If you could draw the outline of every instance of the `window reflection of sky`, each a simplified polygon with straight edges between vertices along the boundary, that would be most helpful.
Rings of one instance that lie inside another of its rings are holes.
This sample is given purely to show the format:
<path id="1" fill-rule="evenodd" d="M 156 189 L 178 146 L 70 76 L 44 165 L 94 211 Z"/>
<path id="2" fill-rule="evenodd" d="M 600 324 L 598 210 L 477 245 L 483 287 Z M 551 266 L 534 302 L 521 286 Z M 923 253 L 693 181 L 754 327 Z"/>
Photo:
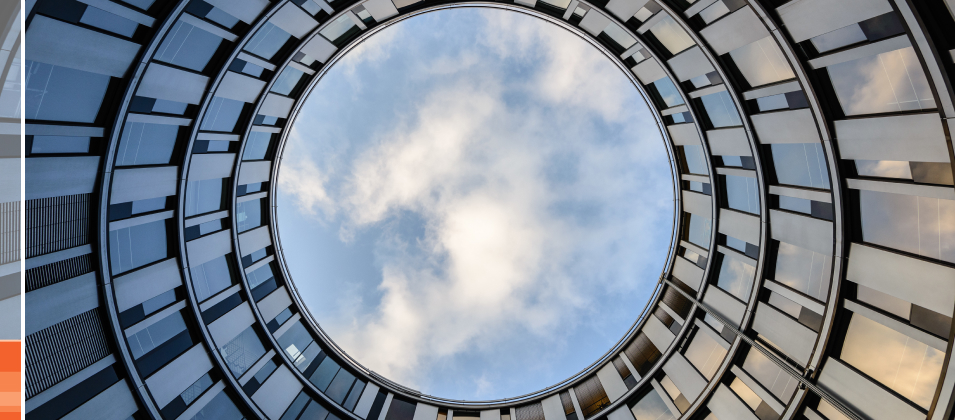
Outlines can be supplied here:
<path id="1" fill-rule="evenodd" d="M 859 191 L 863 236 L 865 241 L 936 259 L 955 263 L 955 201 L 871 191 Z"/>
<path id="2" fill-rule="evenodd" d="M 901 49 L 826 67 L 842 109 L 846 115 L 859 115 L 927 109 L 934 109 L 936 106 L 927 80 L 912 47 Z"/>

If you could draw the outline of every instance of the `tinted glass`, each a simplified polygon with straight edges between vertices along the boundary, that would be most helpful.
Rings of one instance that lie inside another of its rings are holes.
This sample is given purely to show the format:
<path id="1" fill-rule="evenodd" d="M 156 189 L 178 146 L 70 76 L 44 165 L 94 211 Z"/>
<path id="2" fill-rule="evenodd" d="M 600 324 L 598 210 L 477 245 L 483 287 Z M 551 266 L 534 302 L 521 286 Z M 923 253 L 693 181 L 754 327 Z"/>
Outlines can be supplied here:
<path id="1" fill-rule="evenodd" d="M 683 104 L 685 103 L 673 83 L 667 76 L 652 83 L 662 98 L 667 107 L 672 107 Z"/>
<path id="2" fill-rule="evenodd" d="M 186 325 L 182 317 L 181 312 L 175 312 L 127 338 L 132 356 L 137 359 L 174 337 L 181 332 L 186 330 Z"/>
<path id="3" fill-rule="evenodd" d="M 724 176 L 726 188 L 727 203 L 729 208 L 746 212 L 757 214 L 760 212 L 759 195 L 756 179 L 752 178 L 737 176 Z"/>
<path id="4" fill-rule="evenodd" d="M 863 239 L 869 242 L 932 258 L 955 263 L 955 201 L 870 191 L 859 191 Z"/>
<path id="5" fill-rule="evenodd" d="M 239 377 L 255 363 L 265 353 L 265 349 L 260 339 L 252 327 L 249 327 L 237 336 L 221 347 L 221 352 L 226 364 L 235 377 Z"/>
<path id="6" fill-rule="evenodd" d="M 724 256 L 721 265 L 717 285 L 722 289 L 744 302 L 749 301 L 750 294 L 755 274 L 755 267 L 729 256 Z"/>
<path id="7" fill-rule="evenodd" d="M 762 39 L 739 48 L 729 53 L 735 63 L 749 84 L 754 87 L 794 78 L 795 76 L 779 48 L 770 35 Z"/>
<path id="8" fill-rule="evenodd" d="M 190 420 L 239 420 L 245 418 L 225 392 L 220 392 L 194 416 Z"/>
<path id="9" fill-rule="evenodd" d="M 236 205 L 236 219 L 238 231 L 243 232 L 262 225 L 262 200 L 260 199 L 242 202 Z"/>
<path id="10" fill-rule="evenodd" d="M 38 154 L 51 153 L 89 153 L 90 137 L 45 136 L 34 136 L 30 153 Z"/>
<path id="11" fill-rule="evenodd" d="M 689 172 L 695 174 L 707 175 L 708 171 L 705 159 L 703 153 L 703 148 L 699 145 L 693 145 L 691 146 L 681 146 L 683 150 Z"/>
<path id="12" fill-rule="evenodd" d="M 222 256 L 200 265 L 201 266 L 189 268 L 197 300 L 200 302 L 231 286 L 233 283 L 227 258 Z"/>
<path id="13" fill-rule="evenodd" d="M 246 50 L 267 60 L 271 60 L 281 47 L 287 42 L 291 35 L 276 26 L 270 22 L 266 22 L 252 38 L 246 46 Z M 343 16 L 347 19 L 349 17 Z"/>
<path id="14" fill-rule="evenodd" d="M 26 78 L 25 105 L 25 117 L 30 119 L 93 123 L 100 108 L 110 77 L 68 68 L 26 60 L 25 65 Z"/>
<path id="15" fill-rule="evenodd" d="M 630 408 L 636 420 L 673 420 L 675 419 L 660 395 L 653 389 L 652 389 Z"/>
<path id="16" fill-rule="evenodd" d="M 222 206 L 223 179 L 209 179 L 200 181 L 189 181 L 187 184 L 185 210 L 185 215 L 190 216 L 220 210 Z"/>
<path id="17" fill-rule="evenodd" d="M 202 124 L 201 130 L 227 132 L 233 132 L 237 121 L 240 116 L 245 104 L 240 101 L 215 96 L 211 102 Z"/>
<path id="18" fill-rule="evenodd" d="M 121 229 L 110 231 L 109 235 L 110 257 L 111 268 L 114 275 L 166 258 L 167 254 L 166 227 L 166 220 L 161 220 L 153 222 Z"/>
<path id="19" fill-rule="evenodd" d="M 670 53 L 676 54 L 694 45 L 695 44 L 688 34 L 675 22 L 671 16 L 667 15 L 660 19 L 654 26 L 650 28 L 650 32 L 657 38 Z"/>
<path id="20" fill-rule="evenodd" d="M 944 352 L 940 351 L 890 328 L 857 314 L 853 314 L 846 335 L 840 358 L 844 361 L 898 393 L 926 409 L 931 405 L 945 356 Z"/>
<path id="21" fill-rule="evenodd" d="M 778 249 L 774 280 L 822 302 L 827 300 L 831 271 L 831 257 L 786 243 L 780 242 Z"/>
<path id="22" fill-rule="evenodd" d="M 94 7 L 88 6 L 82 16 L 79 22 L 92 26 L 117 34 L 127 37 L 133 36 L 138 27 L 138 23 Z"/>
<path id="23" fill-rule="evenodd" d="M 276 80 L 271 90 L 273 92 L 288 96 L 301 79 L 304 74 L 302 71 L 291 67 L 286 67 Z"/>
<path id="24" fill-rule="evenodd" d="M 197 71 L 203 70 L 217 50 L 223 38 L 221 38 L 185 22 L 177 21 L 157 50 L 155 60 L 166 62 Z"/>
<path id="25" fill-rule="evenodd" d="M 250 287 L 254 288 L 274 277 L 270 265 L 266 264 L 252 272 L 247 275 Z"/>
<path id="26" fill-rule="evenodd" d="M 712 379 L 727 352 L 719 343 L 703 331 L 699 331 L 694 337 L 684 353 L 684 355 L 705 378 Z"/>
<path id="27" fill-rule="evenodd" d="M 705 109 L 707 116 L 714 128 L 743 125 L 736 110 L 733 102 L 726 91 L 722 91 L 700 97 L 700 99 Z"/>
<path id="28" fill-rule="evenodd" d="M 830 66 L 827 70 L 839 101 L 846 115 L 857 115 L 925 109 L 932 109 L 936 107 L 929 85 L 912 47 L 908 47 L 901 49 Z"/>
<path id="29" fill-rule="evenodd" d="M 783 402 L 787 402 L 793 394 L 798 384 L 797 380 L 786 373 L 777 365 L 761 353 L 755 350 L 749 351 L 743 364 L 743 368 L 752 377 Z"/>
<path id="30" fill-rule="evenodd" d="M 117 152 L 116 163 L 119 166 L 158 164 L 168 164 L 175 146 L 178 133 L 180 126 L 132 122 L 126 122 Z"/>
<path id="31" fill-rule="evenodd" d="M 690 218 L 688 237 L 689 242 L 693 243 L 705 249 L 708 249 L 710 243 L 712 230 L 711 219 L 705 218 L 701 216 L 693 214 L 686 213 Z"/>
<path id="32" fill-rule="evenodd" d="M 821 144 L 813 143 L 811 144 L 772 144 L 771 149 L 776 176 L 779 183 L 783 184 L 826 189 L 830 188 L 829 176 L 825 157 Z"/>

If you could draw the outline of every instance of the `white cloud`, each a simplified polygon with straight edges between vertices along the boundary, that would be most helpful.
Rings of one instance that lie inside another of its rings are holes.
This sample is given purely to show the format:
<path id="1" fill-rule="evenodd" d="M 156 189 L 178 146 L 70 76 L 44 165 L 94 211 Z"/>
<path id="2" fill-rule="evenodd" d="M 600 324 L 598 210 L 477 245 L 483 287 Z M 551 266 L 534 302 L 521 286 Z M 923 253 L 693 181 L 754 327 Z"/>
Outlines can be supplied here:
<path id="1" fill-rule="evenodd" d="M 428 59 L 421 63 L 435 78 L 422 98 L 391 98 L 409 101 L 407 116 L 398 118 L 390 129 L 368 140 L 364 149 L 348 160 L 333 152 L 316 161 L 309 142 L 296 131 L 290 143 L 303 142 L 302 148 L 286 150 L 280 180 L 280 190 L 303 212 L 328 223 L 341 222 L 343 238 L 380 229 L 376 245 L 381 266 L 380 304 L 368 311 L 355 311 L 322 325 L 341 346 L 364 365 L 400 383 L 445 395 L 439 390 L 428 389 L 435 367 L 468 356 L 494 354 L 507 345 L 527 341 L 524 351 L 539 356 L 527 362 L 546 364 L 579 328 L 597 328 L 604 321 L 587 315 L 614 310 L 598 307 L 597 301 L 607 294 L 635 293 L 646 285 L 639 280 L 662 263 L 638 256 L 659 254 L 660 244 L 634 238 L 635 232 L 651 234 L 670 221 L 672 208 L 668 173 L 647 173 L 639 165 L 653 162 L 645 155 L 663 152 L 653 119 L 638 116 L 631 93 L 619 92 L 628 83 L 602 55 L 572 35 L 552 27 L 508 21 L 510 12 L 498 12 L 501 17 L 489 17 L 482 36 L 501 58 L 539 50 L 544 68 L 528 82 L 502 74 L 471 48 Z M 480 374 L 467 380 L 475 398 L 498 396 L 500 375 L 479 368 Z M 418 214 L 424 222 L 422 236 L 413 239 L 387 227 L 406 213 Z M 604 119 L 625 132 L 610 139 L 594 138 L 595 116 Z M 538 91 L 546 106 L 528 107 L 512 102 L 510 95 Z M 340 185 L 329 188 L 331 179 L 339 179 Z M 506 29 L 512 22 L 521 30 Z"/>

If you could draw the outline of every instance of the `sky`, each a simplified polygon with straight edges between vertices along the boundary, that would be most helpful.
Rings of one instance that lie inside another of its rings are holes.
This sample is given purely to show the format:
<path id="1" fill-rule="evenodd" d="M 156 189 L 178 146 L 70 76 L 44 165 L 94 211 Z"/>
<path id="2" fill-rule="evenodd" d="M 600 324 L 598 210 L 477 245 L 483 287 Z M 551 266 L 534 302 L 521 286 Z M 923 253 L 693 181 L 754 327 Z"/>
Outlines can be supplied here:
<path id="1" fill-rule="evenodd" d="M 645 307 L 665 262 L 673 224 L 672 182 L 665 147 L 645 101 L 620 68 L 593 46 L 565 29 L 531 16 L 497 9 L 459 8 L 422 14 L 375 33 L 333 65 L 311 92 L 292 128 L 278 177 L 277 221 L 291 277 L 314 318 L 338 345 L 361 364 L 402 385 L 443 398 L 482 400 L 519 396 L 555 384 L 593 363 L 623 337 Z"/>

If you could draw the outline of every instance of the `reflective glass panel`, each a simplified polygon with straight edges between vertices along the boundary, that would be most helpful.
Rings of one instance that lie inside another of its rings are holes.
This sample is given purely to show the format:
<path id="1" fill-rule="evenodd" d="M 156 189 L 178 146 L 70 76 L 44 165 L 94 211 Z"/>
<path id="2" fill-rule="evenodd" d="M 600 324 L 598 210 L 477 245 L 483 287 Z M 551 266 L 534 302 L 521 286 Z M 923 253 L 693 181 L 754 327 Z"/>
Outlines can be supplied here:
<path id="1" fill-rule="evenodd" d="M 175 336 L 181 332 L 186 330 L 186 325 L 180 312 L 177 311 L 141 330 L 131 336 L 127 337 L 130 350 L 134 359 L 138 359 Z"/>
<path id="2" fill-rule="evenodd" d="M 186 191 L 185 215 L 190 216 L 215 211 L 221 209 L 222 203 L 223 179 L 209 179 L 200 181 L 188 181 Z"/>
<path id="3" fill-rule="evenodd" d="M 690 146 L 681 146 L 683 150 L 689 172 L 693 174 L 708 175 L 708 171 L 705 159 L 703 155 L 703 150 L 701 145 L 692 145 Z"/>
<path id="4" fill-rule="evenodd" d="M 755 177 L 751 178 L 739 176 L 724 176 L 726 189 L 727 203 L 729 208 L 755 214 L 760 214 L 759 193 Z"/>
<path id="5" fill-rule="evenodd" d="M 320 32 L 322 36 L 333 42 L 356 26 L 349 16 L 343 15 L 329 24 Z"/>
<path id="6" fill-rule="evenodd" d="M 708 380 L 712 379 L 727 352 L 719 343 L 707 334 L 702 331 L 698 331 L 684 353 L 684 355 L 704 377 Z"/>
<path id="7" fill-rule="evenodd" d="M 132 37 L 139 26 L 138 23 L 105 11 L 95 7 L 88 6 L 80 19 L 80 22 L 92 26 L 117 34 L 127 37 Z"/>
<path id="8" fill-rule="evenodd" d="M 226 256 L 222 256 L 190 269 L 192 280 L 196 295 L 196 299 L 201 302 L 221 291 L 231 286 L 233 281 Z"/>
<path id="9" fill-rule="evenodd" d="M 893 248 L 927 257 L 955 263 L 955 201 L 871 191 L 859 191 L 863 237 L 865 241 Z"/>
<path id="10" fill-rule="evenodd" d="M 109 244 L 111 272 L 116 275 L 167 257 L 166 224 L 165 219 L 153 222 L 111 231 L 109 235 L 110 244 Z"/>
<path id="11" fill-rule="evenodd" d="M 818 52 L 822 53 L 856 43 L 866 41 L 867 37 L 858 23 L 853 24 L 809 39 Z"/>
<path id="12" fill-rule="evenodd" d="M 271 141 L 272 133 L 256 131 L 252 131 L 248 137 L 243 156 L 243 160 L 260 160 L 265 158 Z"/>
<path id="13" fill-rule="evenodd" d="M 733 102 L 726 91 L 723 91 L 699 97 L 705 109 L 707 116 L 714 128 L 733 126 L 740 126 L 742 124 Z"/>
<path id="14" fill-rule="evenodd" d="M 794 74 L 771 35 L 734 50 L 729 53 L 735 63 L 749 84 L 754 87 L 794 78 Z"/>
<path id="15" fill-rule="evenodd" d="M 45 136 L 34 136 L 30 153 L 36 154 L 53 153 L 89 153 L 90 137 Z"/>
<path id="16" fill-rule="evenodd" d="M 236 205 L 236 220 L 238 231 L 243 232 L 262 225 L 262 200 L 260 199 L 242 202 Z"/>
<path id="17" fill-rule="evenodd" d="M 665 14 L 652 28 L 651 26 L 650 31 L 671 54 L 676 54 L 696 44 L 678 23 L 677 24 L 671 16 Z"/>
<path id="18" fill-rule="evenodd" d="M 909 161 L 883 161 L 861 160 L 855 160 L 854 162 L 858 175 L 863 176 L 879 177 L 905 179 L 913 179 L 910 166 Z"/>
<path id="19" fill-rule="evenodd" d="M 711 225 L 711 220 L 695 214 L 686 213 L 690 218 L 688 238 L 689 242 L 693 243 L 705 249 L 708 249 L 710 243 L 712 226 Z"/>
<path id="20" fill-rule="evenodd" d="M 827 300 L 831 271 L 831 257 L 780 241 L 777 256 L 774 280 L 822 302 Z"/>
<path id="21" fill-rule="evenodd" d="M 265 349 L 261 341 L 253 327 L 249 327 L 220 348 L 220 351 L 226 364 L 235 377 L 239 377 L 253 365 L 265 353 Z"/>
<path id="22" fill-rule="evenodd" d="M 245 418 L 236 406 L 231 400 L 225 392 L 221 391 L 194 416 L 190 420 L 239 420 Z"/>
<path id="23" fill-rule="evenodd" d="M 201 72 L 218 49 L 223 39 L 219 37 L 180 20 L 175 25 L 160 45 L 155 56 L 156 60 L 173 64 L 193 70 Z"/>
<path id="24" fill-rule="evenodd" d="M 276 80 L 272 87 L 271 91 L 283 95 L 288 96 L 301 79 L 304 74 L 302 71 L 291 67 L 286 67 Z"/>
<path id="25" fill-rule="evenodd" d="M 901 49 L 826 67 L 840 104 L 846 115 L 859 115 L 925 109 L 934 109 L 936 106 L 927 80 L 912 47 Z"/>
<path id="26" fill-rule="evenodd" d="M 127 122 L 124 127 L 116 157 L 116 165 L 123 166 L 158 164 L 168 164 L 175 146 L 180 126 L 132 122 Z"/>
<path id="27" fill-rule="evenodd" d="M 278 51 L 291 37 L 291 35 L 270 22 L 266 22 L 252 38 L 245 47 L 246 50 L 267 60 L 271 60 Z"/>
<path id="28" fill-rule="evenodd" d="M 755 267 L 745 263 L 733 257 L 724 255 L 721 266 L 717 284 L 720 288 L 744 302 L 749 301 L 750 294 L 755 274 Z"/>
<path id="29" fill-rule="evenodd" d="M 853 314 L 846 335 L 840 359 L 922 407 L 927 409 L 931 404 L 944 360 L 944 353 L 908 336 L 858 314 Z"/>
<path id="30" fill-rule="evenodd" d="M 788 402 L 798 386 L 798 381 L 785 372 L 777 365 L 760 352 L 755 350 L 750 350 L 747 355 L 742 367 L 752 377 L 783 402 Z"/>
<path id="31" fill-rule="evenodd" d="M 608 36 L 623 49 L 627 49 L 637 42 L 633 37 L 624 30 L 615 24 L 611 24 L 606 28 L 604 29 L 604 33 Z"/>
<path id="32" fill-rule="evenodd" d="M 208 109 L 202 124 L 201 130 L 227 132 L 232 132 L 239 117 L 244 107 L 245 103 L 240 101 L 215 96 L 211 102 Z"/>
<path id="33" fill-rule="evenodd" d="M 683 104 L 685 103 L 672 82 L 667 76 L 652 83 L 662 98 L 667 107 L 672 107 Z"/>
<path id="34" fill-rule="evenodd" d="M 829 189 L 830 185 L 826 159 L 821 144 L 814 143 L 806 144 L 772 144 L 771 148 L 773 160 L 773 164 L 778 182 L 783 184 L 825 189 Z"/>
<path id="35" fill-rule="evenodd" d="M 26 87 L 25 98 L 26 102 L 25 117 L 30 119 L 93 123 L 98 113 L 109 82 L 111 77 L 27 60 L 25 61 Z"/>
<path id="36" fill-rule="evenodd" d="M 648 393 L 641 398 L 631 409 L 631 411 L 636 420 L 674 420 L 674 417 L 660 395 L 654 389 L 650 389 Z"/>
<path id="37" fill-rule="evenodd" d="M 270 265 L 267 264 L 263 266 L 248 274 L 248 280 L 251 288 L 254 288 L 274 277 Z"/>

